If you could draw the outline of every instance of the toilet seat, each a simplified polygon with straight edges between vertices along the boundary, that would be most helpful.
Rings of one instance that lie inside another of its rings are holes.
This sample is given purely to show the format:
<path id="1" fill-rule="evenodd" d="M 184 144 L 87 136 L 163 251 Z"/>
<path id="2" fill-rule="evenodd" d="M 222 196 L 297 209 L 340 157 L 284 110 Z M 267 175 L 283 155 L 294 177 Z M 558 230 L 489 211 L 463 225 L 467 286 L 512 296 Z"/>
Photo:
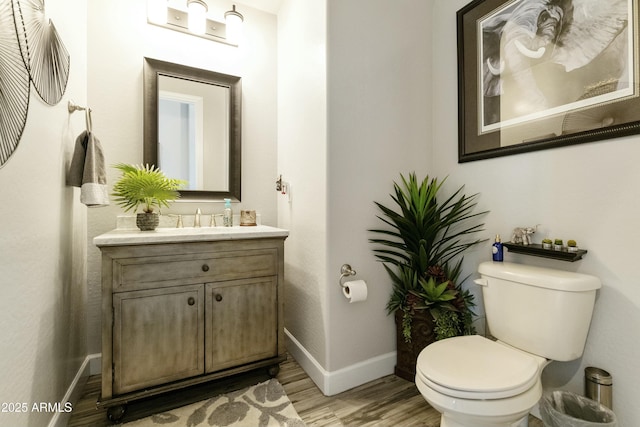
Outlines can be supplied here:
<path id="1" fill-rule="evenodd" d="M 419 355 L 416 366 L 416 381 L 421 381 L 437 392 L 453 397 L 477 400 L 502 399 L 514 396 L 529 390 L 540 378 L 540 372 L 546 363 L 546 359 L 488 339 L 478 335 L 471 335 L 440 340 L 426 347 Z"/>

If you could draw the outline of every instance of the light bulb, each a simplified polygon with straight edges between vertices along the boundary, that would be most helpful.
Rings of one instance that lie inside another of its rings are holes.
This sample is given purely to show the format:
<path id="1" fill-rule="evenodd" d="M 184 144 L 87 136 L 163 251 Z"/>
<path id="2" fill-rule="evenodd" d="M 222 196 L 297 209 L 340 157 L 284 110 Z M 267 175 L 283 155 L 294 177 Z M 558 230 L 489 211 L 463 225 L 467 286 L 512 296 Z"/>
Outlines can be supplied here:
<path id="1" fill-rule="evenodd" d="M 204 34 L 206 31 L 206 14 L 208 9 L 207 6 L 208 5 L 201 0 L 188 0 L 187 4 L 188 10 L 188 27 L 190 32 L 197 34 Z"/>
<path id="2" fill-rule="evenodd" d="M 232 44 L 238 45 L 242 39 L 243 27 L 243 17 L 240 13 L 236 11 L 236 7 L 234 4 L 232 10 L 225 13 L 226 29 L 226 41 Z"/>

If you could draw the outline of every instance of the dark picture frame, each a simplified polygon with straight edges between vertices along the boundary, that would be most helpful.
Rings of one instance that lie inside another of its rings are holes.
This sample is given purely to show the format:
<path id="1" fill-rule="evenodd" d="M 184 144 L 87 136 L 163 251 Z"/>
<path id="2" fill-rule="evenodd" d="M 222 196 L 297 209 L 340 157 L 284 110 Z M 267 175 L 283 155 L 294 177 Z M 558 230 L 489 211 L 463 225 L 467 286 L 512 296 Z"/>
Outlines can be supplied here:
<path id="1" fill-rule="evenodd" d="M 638 0 L 613 0 L 605 2 L 586 0 L 474 0 L 457 12 L 459 124 L 459 163 L 613 138 L 640 133 L 640 59 L 638 37 Z"/>

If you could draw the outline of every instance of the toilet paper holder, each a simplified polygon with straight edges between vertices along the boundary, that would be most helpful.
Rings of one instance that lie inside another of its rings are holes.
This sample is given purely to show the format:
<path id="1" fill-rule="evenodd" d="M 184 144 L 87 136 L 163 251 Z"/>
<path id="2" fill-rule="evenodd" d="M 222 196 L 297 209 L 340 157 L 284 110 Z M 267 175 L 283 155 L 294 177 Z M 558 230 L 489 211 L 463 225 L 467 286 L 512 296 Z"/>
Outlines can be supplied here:
<path id="1" fill-rule="evenodd" d="M 344 278 L 349 276 L 353 276 L 357 274 L 355 270 L 353 270 L 351 266 L 348 264 L 343 264 L 340 271 L 341 273 L 341 277 L 340 275 L 339 283 L 342 288 L 345 288 L 346 286 L 347 285 L 343 284 L 343 280 Z"/>

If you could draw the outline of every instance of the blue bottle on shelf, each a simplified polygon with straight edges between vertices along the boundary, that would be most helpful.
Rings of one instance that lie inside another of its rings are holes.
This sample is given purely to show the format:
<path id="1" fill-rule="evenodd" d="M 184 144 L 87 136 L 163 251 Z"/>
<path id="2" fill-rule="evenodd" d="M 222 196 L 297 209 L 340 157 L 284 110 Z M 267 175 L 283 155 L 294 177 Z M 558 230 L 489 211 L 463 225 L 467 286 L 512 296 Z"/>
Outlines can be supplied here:
<path id="1" fill-rule="evenodd" d="M 496 262 L 502 262 L 503 260 L 503 246 L 501 242 L 500 236 L 501 235 L 497 234 L 495 240 L 495 241 L 492 246 L 492 253 L 493 261 Z"/>

